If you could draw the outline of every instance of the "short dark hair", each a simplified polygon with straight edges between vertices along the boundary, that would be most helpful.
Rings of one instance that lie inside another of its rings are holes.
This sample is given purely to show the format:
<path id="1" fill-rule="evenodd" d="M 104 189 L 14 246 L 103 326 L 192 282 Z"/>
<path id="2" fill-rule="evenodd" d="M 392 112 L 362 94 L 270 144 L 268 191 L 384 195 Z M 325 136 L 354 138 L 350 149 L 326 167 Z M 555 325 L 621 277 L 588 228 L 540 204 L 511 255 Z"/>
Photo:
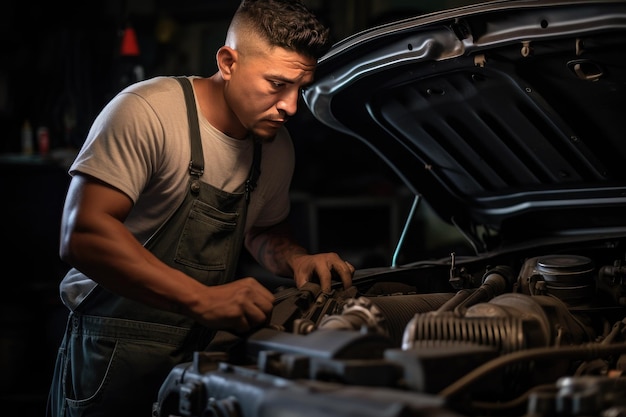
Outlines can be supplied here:
<path id="1" fill-rule="evenodd" d="M 328 51 L 331 45 L 329 31 L 307 7 L 301 0 L 242 0 L 235 14 L 233 21 L 243 20 L 268 41 L 273 46 L 277 46 L 290 50 L 318 59 Z"/>

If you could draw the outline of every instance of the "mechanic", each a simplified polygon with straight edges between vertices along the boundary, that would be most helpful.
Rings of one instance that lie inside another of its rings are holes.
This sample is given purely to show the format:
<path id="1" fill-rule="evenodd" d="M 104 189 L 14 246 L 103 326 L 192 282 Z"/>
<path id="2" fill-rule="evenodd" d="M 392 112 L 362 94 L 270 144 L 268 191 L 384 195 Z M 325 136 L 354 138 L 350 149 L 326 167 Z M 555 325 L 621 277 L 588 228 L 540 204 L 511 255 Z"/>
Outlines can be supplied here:
<path id="1" fill-rule="evenodd" d="M 72 177 L 62 217 L 60 257 L 73 267 L 60 283 L 60 296 L 70 311 L 67 328 L 58 353 L 47 408 L 47 416 L 149 416 L 161 385 L 174 365 L 192 360 L 193 352 L 205 349 L 217 330 L 245 333 L 266 323 L 275 301 L 272 292 L 253 277 L 235 278 L 240 250 L 245 246 L 259 263 L 275 275 L 293 277 L 298 288 L 313 279 L 326 291 L 331 291 L 331 280 L 341 281 L 345 288 L 351 286 L 354 267 L 335 253 L 310 254 L 290 237 L 286 221 L 289 211 L 289 189 L 294 167 L 294 147 L 284 124 L 295 112 L 302 89 L 312 82 L 318 58 L 330 48 L 329 32 L 302 2 L 291 0 L 243 0 L 228 27 L 225 43 L 216 53 L 217 71 L 213 76 L 156 77 L 130 85 L 108 103 L 95 120 L 69 172 Z"/>

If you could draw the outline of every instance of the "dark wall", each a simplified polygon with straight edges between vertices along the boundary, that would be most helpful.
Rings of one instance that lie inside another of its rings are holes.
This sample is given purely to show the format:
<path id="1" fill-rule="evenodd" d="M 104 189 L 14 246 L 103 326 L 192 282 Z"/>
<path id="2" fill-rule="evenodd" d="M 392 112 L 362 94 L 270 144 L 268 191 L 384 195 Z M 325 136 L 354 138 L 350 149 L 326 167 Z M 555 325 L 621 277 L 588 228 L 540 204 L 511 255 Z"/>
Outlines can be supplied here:
<path id="1" fill-rule="evenodd" d="M 52 365 L 67 313 L 58 296 L 58 283 L 68 268 L 58 257 L 58 241 L 61 211 L 68 180 L 66 171 L 58 165 L 37 160 L 29 161 L 0 157 L 0 194 L 2 198 L 0 205 L 1 232 L 3 248 L 1 257 L 3 300 L 0 306 L 0 398 L 5 413 L 19 415 L 43 415 L 43 403 L 50 381 Z"/>
<path id="2" fill-rule="evenodd" d="M 0 147 L 0 153 L 20 152 L 19 131 L 24 121 L 29 120 L 33 127 L 45 126 L 49 128 L 52 148 L 80 145 L 91 122 L 103 105 L 118 91 L 132 80 L 127 76 L 135 65 L 143 66 L 145 77 L 159 74 L 188 74 L 192 72 L 201 75 L 212 69 L 212 58 L 204 60 L 203 45 L 209 43 L 212 35 L 210 28 L 228 20 L 234 9 L 235 2 L 178 2 L 178 7 L 158 2 L 134 2 L 146 5 L 131 7 L 133 2 L 96 0 L 87 2 L 73 1 L 48 2 L 43 0 L 25 1 L 10 0 L 3 8 L 0 35 L 12 42 L 5 42 L 0 52 L 0 126 L 3 137 Z M 123 30 L 130 24 L 136 32 L 141 54 L 130 58 L 119 55 Z M 205 9 L 199 9 L 199 4 L 206 4 Z M 196 35 L 191 46 L 189 40 Z"/>
<path id="3" fill-rule="evenodd" d="M 0 49 L 0 125 L 3 138 L 0 142 L 0 154 L 20 151 L 19 131 L 26 119 L 35 127 L 45 126 L 49 128 L 52 148 L 80 145 L 95 115 L 113 95 L 132 80 L 133 66 L 140 65 L 146 78 L 156 75 L 211 75 L 215 69 L 215 52 L 222 44 L 228 23 L 238 4 L 235 0 L 105 0 L 83 1 L 9 0 L 0 7 L 0 34 L 5 41 Z M 338 40 L 350 33 L 390 19 L 418 13 L 418 10 L 397 10 L 390 6 L 377 15 L 371 15 L 382 5 L 395 3 L 372 0 L 308 0 L 307 2 L 330 28 L 333 39 Z M 141 54 L 133 58 L 119 56 L 123 30 L 129 25 L 135 30 Z"/>

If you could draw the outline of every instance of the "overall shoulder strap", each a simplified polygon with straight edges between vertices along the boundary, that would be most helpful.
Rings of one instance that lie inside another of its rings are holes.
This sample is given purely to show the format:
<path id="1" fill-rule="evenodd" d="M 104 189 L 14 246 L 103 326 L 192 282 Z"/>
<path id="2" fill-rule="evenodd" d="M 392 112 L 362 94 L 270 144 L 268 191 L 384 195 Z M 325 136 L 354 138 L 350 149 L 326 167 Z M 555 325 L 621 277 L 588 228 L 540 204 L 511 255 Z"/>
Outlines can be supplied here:
<path id="1" fill-rule="evenodd" d="M 175 77 L 182 87 L 184 92 L 187 109 L 191 146 L 191 158 L 189 166 L 190 175 L 200 178 L 204 171 L 204 160 L 202 147 L 196 106 L 191 81 L 186 77 Z"/>
<path id="2" fill-rule="evenodd" d="M 189 167 L 190 174 L 199 178 L 204 173 L 204 160 L 202 147 L 196 106 L 191 81 L 185 77 L 175 77 L 181 85 L 185 95 L 190 133 L 191 149 L 192 156 Z M 245 195 L 246 201 L 249 201 L 250 193 L 256 188 L 260 172 L 260 168 L 262 153 L 262 145 L 259 140 L 255 140 L 253 162 L 247 179 L 245 185 Z"/>
<path id="3" fill-rule="evenodd" d="M 262 156 L 262 144 L 260 140 L 255 140 L 254 145 L 254 153 L 252 165 L 249 174 L 248 178 L 245 184 L 245 195 L 246 201 L 249 201 L 250 193 L 256 188 L 259 177 L 261 172 L 260 168 Z"/>

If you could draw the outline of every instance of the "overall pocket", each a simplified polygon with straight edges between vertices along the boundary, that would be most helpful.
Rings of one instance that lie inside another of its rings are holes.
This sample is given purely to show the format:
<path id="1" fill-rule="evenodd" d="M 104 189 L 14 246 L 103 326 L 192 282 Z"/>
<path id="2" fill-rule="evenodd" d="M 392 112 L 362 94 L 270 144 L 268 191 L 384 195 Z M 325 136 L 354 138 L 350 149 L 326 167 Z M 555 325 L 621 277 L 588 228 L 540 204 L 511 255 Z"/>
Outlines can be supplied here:
<path id="1" fill-rule="evenodd" d="M 239 218 L 239 212 L 226 213 L 196 199 L 193 204 L 185 223 L 176 251 L 174 260 L 179 263 L 190 267 L 202 270 L 224 270 L 226 266 L 226 260 L 223 255 L 229 252 L 233 243 L 234 234 Z"/>

